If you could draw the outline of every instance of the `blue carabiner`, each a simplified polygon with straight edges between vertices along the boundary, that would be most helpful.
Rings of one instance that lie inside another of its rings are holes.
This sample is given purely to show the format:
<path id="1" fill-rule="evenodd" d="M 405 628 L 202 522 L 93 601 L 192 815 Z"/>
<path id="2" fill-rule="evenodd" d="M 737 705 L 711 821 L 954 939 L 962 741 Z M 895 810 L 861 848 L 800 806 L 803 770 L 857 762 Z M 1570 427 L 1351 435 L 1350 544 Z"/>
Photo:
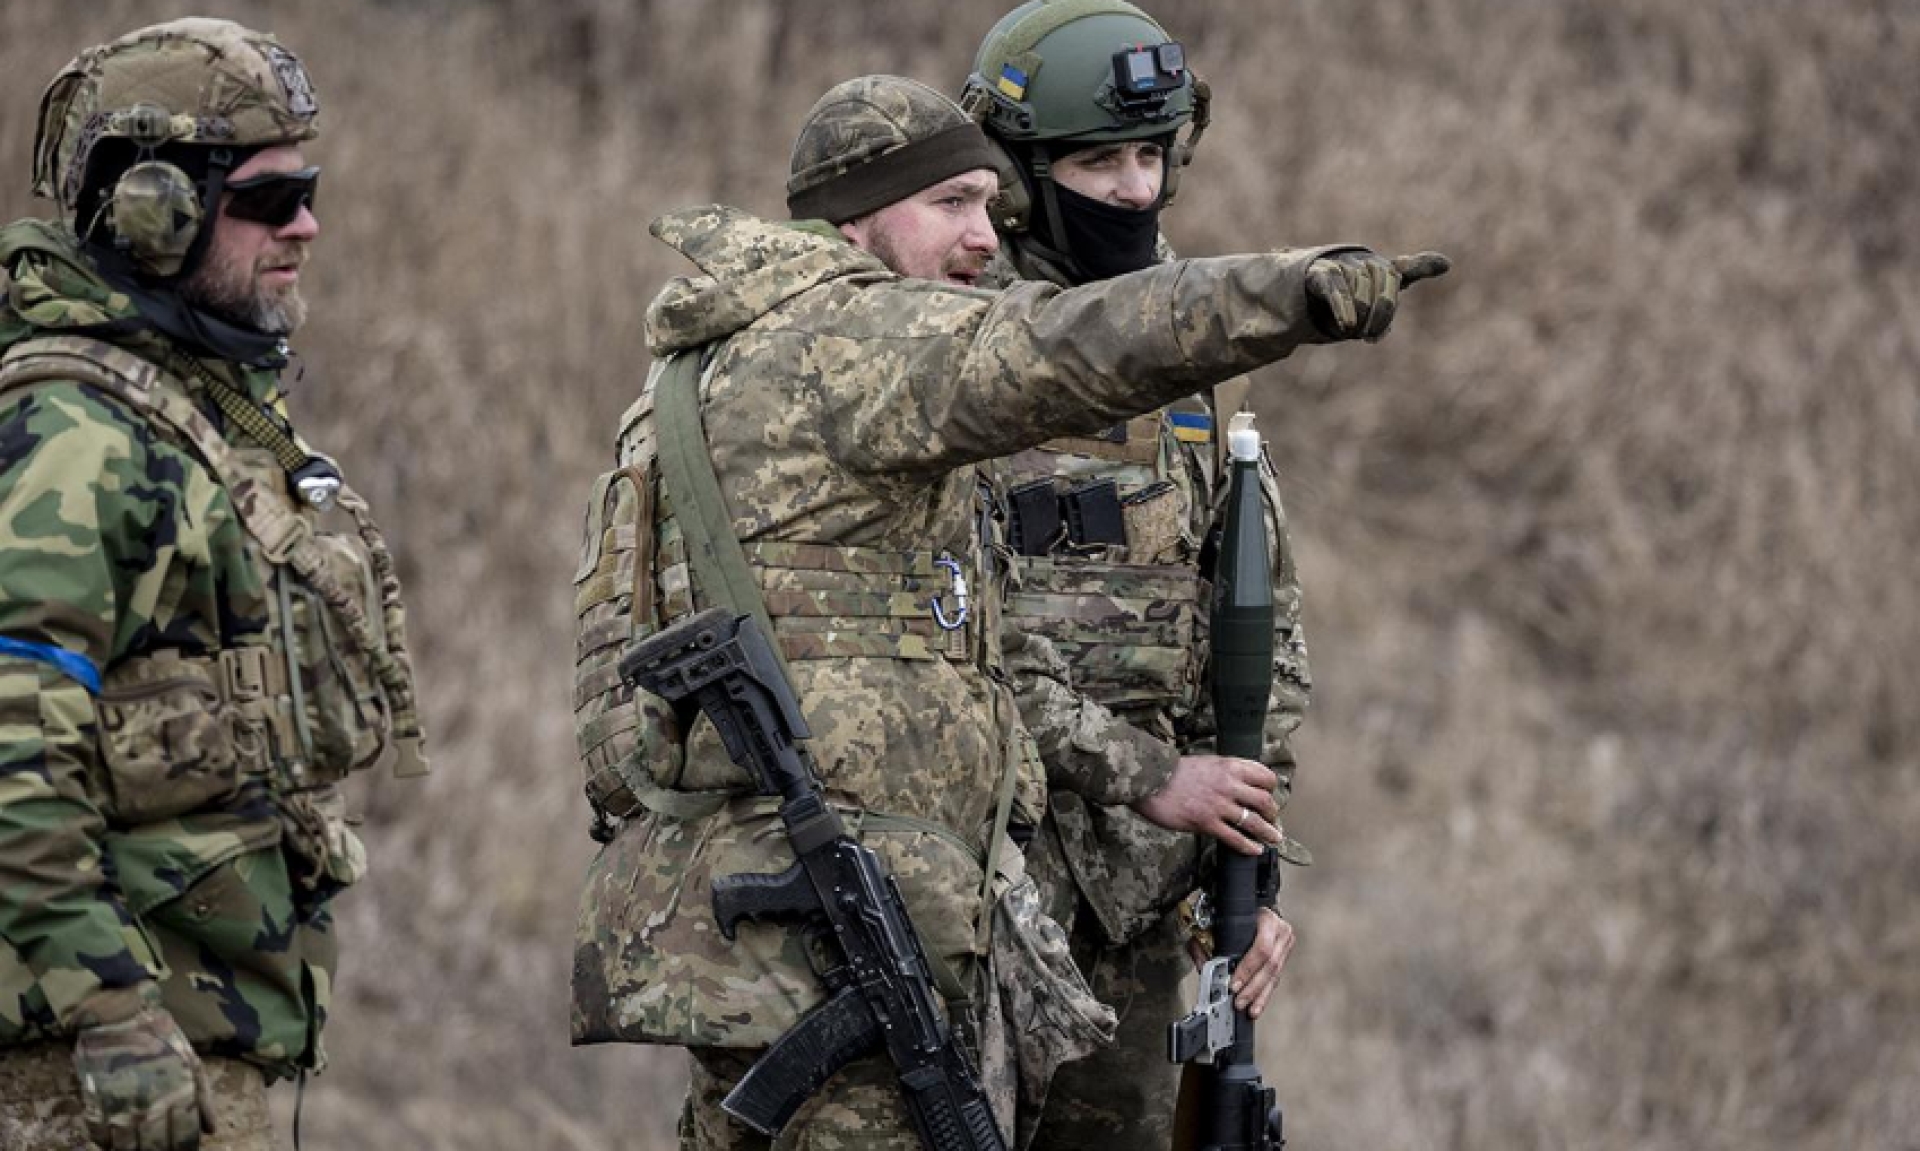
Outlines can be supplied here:
<path id="1" fill-rule="evenodd" d="M 944 613 L 939 595 L 930 600 L 931 612 L 937 624 L 942 630 L 951 632 L 959 629 L 965 625 L 969 614 L 969 591 L 959 562 L 944 555 L 934 561 L 936 566 L 947 569 L 950 573 L 952 585 L 952 593 L 958 605 L 957 615 L 950 620 Z"/>

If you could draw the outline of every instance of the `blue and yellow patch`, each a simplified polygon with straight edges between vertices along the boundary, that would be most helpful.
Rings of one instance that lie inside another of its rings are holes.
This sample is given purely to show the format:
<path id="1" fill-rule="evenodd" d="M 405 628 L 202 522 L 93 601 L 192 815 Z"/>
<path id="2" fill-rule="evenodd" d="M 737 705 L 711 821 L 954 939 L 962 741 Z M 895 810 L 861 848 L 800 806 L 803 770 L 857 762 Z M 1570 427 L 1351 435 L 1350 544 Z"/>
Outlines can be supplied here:
<path id="1" fill-rule="evenodd" d="M 1174 412 L 1168 414 L 1176 440 L 1187 443 L 1211 443 L 1213 423 L 1211 416 L 1203 413 L 1188 413 Z"/>
<path id="2" fill-rule="evenodd" d="M 1029 80 L 1026 73 L 1011 64 L 1005 64 L 997 83 L 998 90 L 1004 95 L 1013 100 L 1022 100 Z"/>

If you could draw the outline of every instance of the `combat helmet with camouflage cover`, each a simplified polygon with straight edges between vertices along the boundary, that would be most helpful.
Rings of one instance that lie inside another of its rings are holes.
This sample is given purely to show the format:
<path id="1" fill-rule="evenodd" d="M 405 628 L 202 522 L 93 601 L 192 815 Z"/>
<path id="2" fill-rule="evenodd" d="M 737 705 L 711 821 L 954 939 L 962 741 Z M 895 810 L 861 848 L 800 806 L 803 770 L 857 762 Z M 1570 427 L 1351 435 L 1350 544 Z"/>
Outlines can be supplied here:
<path id="1" fill-rule="evenodd" d="M 997 157 L 978 125 L 947 97 L 920 82 L 895 76 L 871 75 L 843 82 L 825 93 L 808 112 L 794 145 L 787 188 L 789 209 L 794 219 L 820 218 L 836 224 L 858 218 L 962 172 L 996 168 Z"/>
<path id="2" fill-rule="evenodd" d="M 212 230 L 200 224 L 212 216 L 229 173 L 259 148 L 307 141 L 317 136 L 318 97 L 302 63 L 273 37 L 223 19 L 187 18 L 146 27 L 83 52 L 58 72 L 43 94 L 34 150 L 33 191 L 58 203 L 82 236 L 124 252 L 142 275 L 163 281 L 192 272 Z"/>

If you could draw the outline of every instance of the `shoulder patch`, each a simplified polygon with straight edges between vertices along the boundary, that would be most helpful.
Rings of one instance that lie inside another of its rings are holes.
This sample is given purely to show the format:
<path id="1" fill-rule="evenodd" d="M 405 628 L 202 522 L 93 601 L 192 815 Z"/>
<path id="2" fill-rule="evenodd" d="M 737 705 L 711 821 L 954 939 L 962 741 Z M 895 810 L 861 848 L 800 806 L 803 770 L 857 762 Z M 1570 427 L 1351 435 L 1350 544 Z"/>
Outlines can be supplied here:
<path id="1" fill-rule="evenodd" d="M 1172 412 L 1167 415 L 1177 441 L 1188 443 L 1210 443 L 1213 437 L 1213 421 L 1210 415 L 1203 413 Z"/>

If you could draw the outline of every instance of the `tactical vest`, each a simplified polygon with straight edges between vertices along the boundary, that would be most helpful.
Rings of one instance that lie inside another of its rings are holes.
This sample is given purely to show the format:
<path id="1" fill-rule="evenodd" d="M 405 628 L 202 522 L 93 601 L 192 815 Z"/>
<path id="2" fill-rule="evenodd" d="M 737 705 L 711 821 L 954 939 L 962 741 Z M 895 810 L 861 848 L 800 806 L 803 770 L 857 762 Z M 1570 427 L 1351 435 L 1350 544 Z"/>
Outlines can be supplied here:
<path id="1" fill-rule="evenodd" d="M 1009 619 L 1020 629 L 1047 637 L 1073 669 L 1076 689 L 1167 739 L 1196 706 L 1204 644 L 1205 585 L 1197 563 L 1208 518 L 1213 460 L 1211 418 L 1194 402 L 1130 420 L 1099 436 L 1056 439 L 995 464 L 995 475 L 1016 556 L 1016 578 L 1006 606 Z"/>
<path id="2" fill-rule="evenodd" d="M 247 779 L 263 779 L 276 798 L 295 879 L 312 894 L 351 885 L 364 871 L 364 854 L 344 823 L 336 783 L 351 773 L 387 762 L 398 776 L 423 775 L 427 769 L 398 585 L 391 556 L 364 500 L 343 486 L 334 501 L 354 526 L 352 534 L 321 529 L 317 512 L 297 502 L 272 451 L 230 443 L 198 407 L 183 381 L 125 349 L 88 338 L 61 336 L 25 340 L 0 359 L 0 392 L 58 381 L 78 382 L 109 394 L 191 449 L 225 491 L 252 542 L 268 593 L 269 621 L 259 640 L 202 656 L 165 648 L 122 659 L 105 668 L 97 700 L 104 814 L 119 826 L 138 826 L 216 807 Z"/>

